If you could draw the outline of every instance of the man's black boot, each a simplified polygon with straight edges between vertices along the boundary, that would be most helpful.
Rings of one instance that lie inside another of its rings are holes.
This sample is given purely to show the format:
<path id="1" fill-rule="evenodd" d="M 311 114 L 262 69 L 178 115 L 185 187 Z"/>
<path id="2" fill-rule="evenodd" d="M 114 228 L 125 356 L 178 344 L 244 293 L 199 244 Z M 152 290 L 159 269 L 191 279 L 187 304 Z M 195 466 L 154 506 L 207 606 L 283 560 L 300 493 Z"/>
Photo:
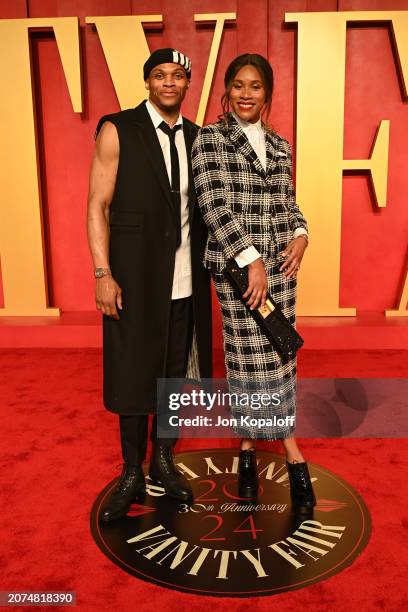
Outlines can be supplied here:
<path id="1" fill-rule="evenodd" d="M 156 442 L 152 446 L 152 453 L 150 463 L 149 474 L 152 479 L 163 486 L 167 495 L 176 499 L 183 501 L 191 501 L 193 498 L 192 488 L 186 479 L 176 468 L 173 461 L 173 456 L 171 447 L 162 446 Z"/>
<path id="2" fill-rule="evenodd" d="M 254 448 L 249 450 L 240 450 L 238 473 L 239 471 L 238 488 L 238 496 L 244 498 L 256 498 L 258 491 L 258 479 L 256 455 Z"/>
<path id="3" fill-rule="evenodd" d="M 289 477 L 290 485 L 290 491 L 292 503 L 292 507 L 295 512 L 301 514 L 311 514 L 316 503 L 316 500 L 309 474 L 308 467 L 306 462 L 292 463 L 286 462 L 286 465 Z"/>
<path id="4" fill-rule="evenodd" d="M 122 517 L 127 513 L 131 505 L 141 493 L 145 492 L 145 478 L 142 469 L 140 465 L 130 465 L 124 462 L 122 473 L 116 486 L 105 501 L 101 509 L 100 515 L 103 522 L 107 522 L 115 520 Z"/>

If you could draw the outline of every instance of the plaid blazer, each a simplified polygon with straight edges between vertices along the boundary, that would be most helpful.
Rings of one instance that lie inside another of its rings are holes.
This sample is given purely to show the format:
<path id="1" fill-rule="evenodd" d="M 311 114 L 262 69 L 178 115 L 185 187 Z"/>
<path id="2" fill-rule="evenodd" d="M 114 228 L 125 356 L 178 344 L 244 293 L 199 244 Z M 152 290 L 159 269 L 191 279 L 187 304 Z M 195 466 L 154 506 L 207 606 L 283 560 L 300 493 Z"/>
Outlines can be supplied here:
<path id="1" fill-rule="evenodd" d="M 258 250 L 264 260 L 276 258 L 278 253 L 284 250 L 293 236 L 294 230 L 299 227 L 307 228 L 307 222 L 295 201 L 292 179 L 292 157 L 289 142 L 276 133 L 265 130 L 266 156 L 267 162 L 265 171 L 242 129 L 229 112 L 225 121 L 205 126 L 199 132 L 192 147 L 192 164 L 195 187 L 200 208 L 209 231 L 204 257 L 205 268 L 220 272 L 225 266 L 226 260 L 234 257 L 243 250 L 252 245 Z"/>

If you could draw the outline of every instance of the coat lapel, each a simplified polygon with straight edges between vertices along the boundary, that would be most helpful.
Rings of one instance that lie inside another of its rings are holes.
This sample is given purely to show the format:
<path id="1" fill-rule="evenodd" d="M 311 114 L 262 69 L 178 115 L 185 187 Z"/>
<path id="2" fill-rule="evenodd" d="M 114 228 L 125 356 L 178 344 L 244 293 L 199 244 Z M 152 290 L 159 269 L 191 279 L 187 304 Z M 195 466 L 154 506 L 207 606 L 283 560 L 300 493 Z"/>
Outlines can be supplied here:
<path id="1" fill-rule="evenodd" d="M 271 135 L 268 131 L 264 129 L 265 140 L 266 150 L 266 174 L 269 175 L 274 169 L 277 165 L 276 157 L 277 158 L 276 152 L 276 148 L 274 147 L 273 140 Z"/>
<path id="2" fill-rule="evenodd" d="M 192 171 L 191 158 L 191 154 L 193 142 L 195 135 L 193 131 L 186 121 L 183 121 L 183 132 L 185 141 L 187 157 L 188 173 L 188 195 L 189 217 L 190 225 L 193 217 L 194 210 L 195 194 L 193 176 Z"/>
<path id="3" fill-rule="evenodd" d="M 253 149 L 241 127 L 236 121 L 232 115 L 229 115 L 229 124 L 230 128 L 228 132 L 230 139 L 238 150 L 245 156 L 259 174 L 265 178 L 267 176 L 273 171 L 277 164 L 276 159 L 276 149 L 273 143 L 273 139 L 270 133 L 264 128 L 265 143 L 266 149 L 266 172 L 264 169 L 258 157 Z"/>
<path id="4" fill-rule="evenodd" d="M 260 161 L 241 127 L 231 115 L 230 120 L 230 129 L 228 133 L 230 139 L 236 148 L 252 165 L 256 172 L 265 178 L 266 174 Z"/>
<path id="5" fill-rule="evenodd" d="M 154 127 L 144 102 L 134 109 L 135 112 L 134 119 L 139 128 L 138 133 L 145 151 L 148 156 L 167 201 L 174 213 L 174 207 L 173 200 L 171 196 L 171 188 L 164 159 L 162 150 Z"/>

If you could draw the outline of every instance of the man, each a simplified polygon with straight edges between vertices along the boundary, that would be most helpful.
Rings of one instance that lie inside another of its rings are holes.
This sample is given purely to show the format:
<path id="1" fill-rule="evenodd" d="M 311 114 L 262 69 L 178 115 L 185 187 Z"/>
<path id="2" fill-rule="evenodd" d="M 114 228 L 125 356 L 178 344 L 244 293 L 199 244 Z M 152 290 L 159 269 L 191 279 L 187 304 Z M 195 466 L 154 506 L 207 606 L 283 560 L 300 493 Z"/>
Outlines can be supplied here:
<path id="1" fill-rule="evenodd" d="M 95 152 L 91 167 L 88 209 L 88 238 L 95 268 L 97 307 L 103 314 L 104 405 L 108 410 L 118 414 L 124 466 L 118 484 L 108 497 L 101 511 L 102 520 L 111 521 L 125 515 L 136 497 L 146 489 L 141 465 L 146 456 L 148 415 L 157 411 L 157 379 L 192 376 L 211 377 L 211 298 L 209 277 L 202 264 L 207 232 L 195 199 L 190 160 L 191 147 L 198 127 L 180 115 L 180 109 L 190 83 L 191 65 L 189 58 L 173 49 L 158 49 L 144 64 L 144 77 L 149 99 L 135 108 L 102 117 L 97 127 Z M 183 502 L 192 498 L 191 486 L 174 465 L 172 450 L 177 437 L 157 439 L 156 414 L 151 429 L 152 452 L 149 475 L 163 486 L 167 494 Z"/>

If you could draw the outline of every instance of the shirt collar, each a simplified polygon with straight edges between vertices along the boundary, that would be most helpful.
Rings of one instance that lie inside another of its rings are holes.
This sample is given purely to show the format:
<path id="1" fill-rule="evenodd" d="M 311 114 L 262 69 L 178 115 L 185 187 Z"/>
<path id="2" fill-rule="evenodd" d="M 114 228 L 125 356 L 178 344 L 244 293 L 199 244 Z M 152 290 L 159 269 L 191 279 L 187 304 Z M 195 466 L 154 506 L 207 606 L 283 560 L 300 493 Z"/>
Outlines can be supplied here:
<path id="1" fill-rule="evenodd" d="M 244 132 L 248 132 L 252 130 L 256 129 L 261 132 L 263 131 L 262 125 L 261 118 L 255 123 L 251 123 L 246 121 L 242 119 L 236 114 L 232 111 L 232 115 L 234 118 L 244 131 Z"/>
<path id="2" fill-rule="evenodd" d="M 148 111 L 155 129 L 158 129 L 159 125 L 165 120 L 151 103 L 148 99 L 146 102 L 146 108 Z M 183 119 L 181 114 L 180 113 L 175 123 L 175 125 L 179 125 L 178 124 L 182 125 L 183 123 Z"/>

